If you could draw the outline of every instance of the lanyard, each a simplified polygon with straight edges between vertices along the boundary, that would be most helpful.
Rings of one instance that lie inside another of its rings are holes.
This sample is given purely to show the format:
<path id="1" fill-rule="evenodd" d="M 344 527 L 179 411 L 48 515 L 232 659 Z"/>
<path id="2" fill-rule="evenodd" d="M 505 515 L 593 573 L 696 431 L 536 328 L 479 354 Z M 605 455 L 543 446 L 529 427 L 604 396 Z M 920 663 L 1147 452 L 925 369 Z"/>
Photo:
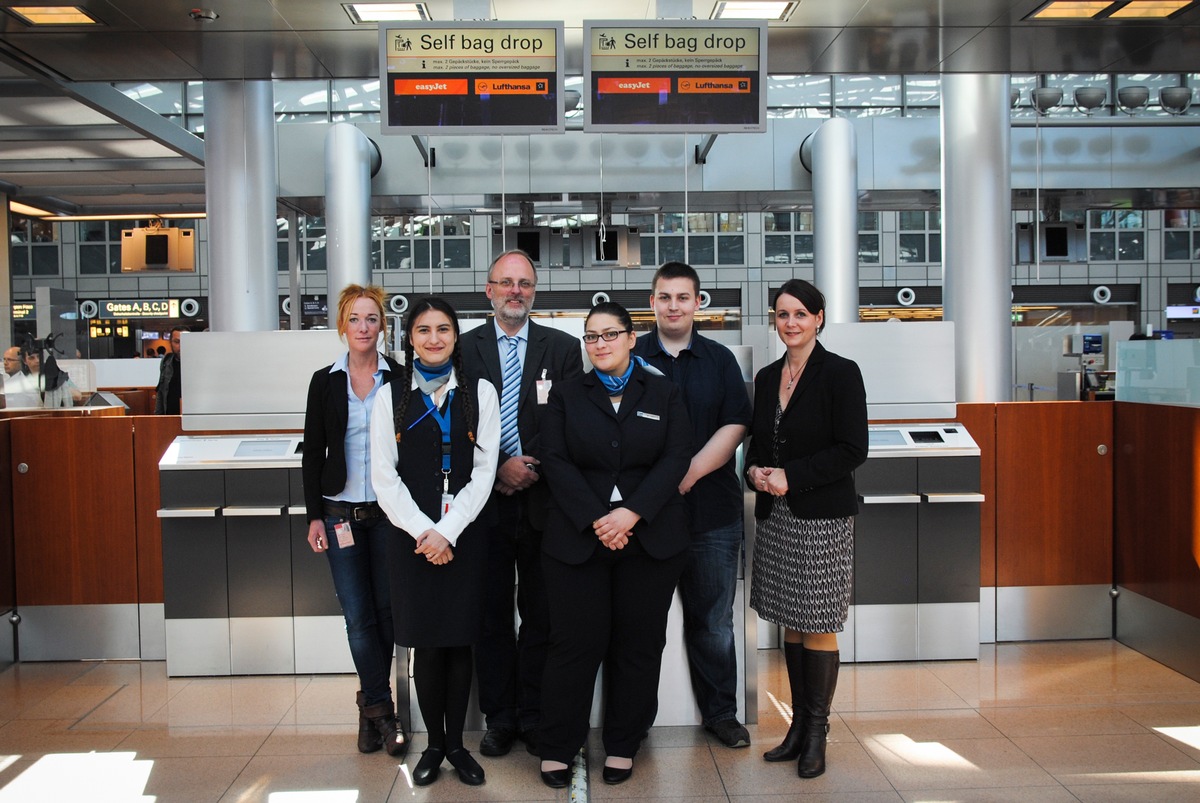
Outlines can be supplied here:
<path id="1" fill-rule="evenodd" d="M 444 413 L 438 409 L 430 395 L 422 393 L 422 399 L 427 408 L 426 412 L 409 426 L 410 430 L 426 417 L 431 415 L 438 424 L 442 434 L 442 455 L 441 468 L 443 475 L 443 494 L 449 494 L 449 478 L 451 467 L 451 404 L 455 390 L 449 390 L 444 403 Z"/>

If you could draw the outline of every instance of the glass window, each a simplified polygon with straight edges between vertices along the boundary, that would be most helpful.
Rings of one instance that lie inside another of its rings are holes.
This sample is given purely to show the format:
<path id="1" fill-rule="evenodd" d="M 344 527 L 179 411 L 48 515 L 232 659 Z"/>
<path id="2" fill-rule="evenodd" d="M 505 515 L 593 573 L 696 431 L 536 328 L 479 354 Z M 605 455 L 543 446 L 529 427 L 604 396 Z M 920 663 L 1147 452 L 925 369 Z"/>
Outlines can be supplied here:
<path id="1" fill-rule="evenodd" d="M 859 211 L 857 218 L 858 232 L 874 232 L 879 230 L 879 214 L 876 212 L 863 212 Z"/>
<path id="2" fill-rule="evenodd" d="M 901 103 L 901 78 L 897 75 L 834 75 L 835 103 L 836 107 L 899 107 Z"/>
<path id="3" fill-rule="evenodd" d="M 859 249 L 858 254 L 859 262 L 865 264 L 878 264 L 880 260 L 879 253 L 879 234 L 859 234 Z"/>
<path id="4" fill-rule="evenodd" d="M 273 97 L 273 108 L 276 114 L 290 112 L 308 114 L 319 113 L 323 118 L 329 110 L 330 85 L 326 80 L 276 80 L 272 83 Z"/>
<path id="5" fill-rule="evenodd" d="M 716 259 L 714 238 L 709 236 L 688 236 L 688 262 L 694 266 L 699 265 L 716 265 Z"/>
<path id="6" fill-rule="evenodd" d="M 775 107 L 830 107 L 832 100 L 831 77 L 826 75 L 770 75 L 767 79 L 768 105 Z"/>
<path id="7" fill-rule="evenodd" d="M 380 112 L 380 83 L 378 78 L 348 80 L 342 79 L 334 79 L 331 84 L 331 110 L 337 112 Z"/>
<path id="8" fill-rule="evenodd" d="M 714 231 L 714 216 L 710 213 L 689 213 L 688 218 L 688 232 L 710 232 Z"/>
<path id="9" fill-rule="evenodd" d="M 29 276 L 29 248 L 14 245 L 10 250 L 10 269 L 13 276 Z"/>
<path id="10" fill-rule="evenodd" d="M 204 82 L 197 81 L 186 83 L 185 98 L 187 107 L 186 111 L 188 115 L 197 114 L 202 114 L 204 110 L 204 96 L 203 92 Z"/>
<path id="11" fill-rule="evenodd" d="M 935 107 L 940 105 L 940 79 L 936 77 L 925 77 L 907 76 L 904 80 L 904 89 L 905 97 L 904 101 L 907 106 L 926 106 Z"/>
<path id="12" fill-rule="evenodd" d="M 54 245 L 44 245 L 31 247 L 31 256 L 32 276 L 57 276 L 60 272 L 59 248 Z"/>
<path id="13" fill-rule="evenodd" d="M 744 231 L 744 215 L 741 213 L 718 213 L 717 218 L 718 230 L 722 232 L 739 232 Z"/>
<path id="14" fill-rule="evenodd" d="M 384 270 L 411 269 L 413 265 L 412 254 L 412 243 L 408 240 L 395 241 L 389 240 L 384 242 Z"/>
<path id="15" fill-rule="evenodd" d="M 681 236 L 671 236 L 658 238 L 659 262 L 664 263 L 670 261 L 685 261 L 683 239 Z"/>
<path id="16" fill-rule="evenodd" d="M 764 231 L 790 231 L 791 227 L 792 217 L 790 213 L 784 212 L 771 212 L 764 215 Z"/>
<path id="17" fill-rule="evenodd" d="M 809 211 L 796 213 L 795 225 L 794 230 L 804 232 L 810 232 L 814 231 L 814 219 L 813 212 Z"/>
<path id="18" fill-rule="evenodd" d="M 659 233 L 678 233 L 683 231 L 683 215 L 676 213 L 668 213 L 660 216 L 659 229 Z"/>
<path id="19" fill-rule="evenodd" d="M 81 244 L 78 249 L 79 271 L 81 275 L 106 274 L 108 270 L 107 245 Z"/>
<path id="20" fill-rule="evenodd" d="M 814 235 L 810 234 L 796 234 L 794 240 L 794 262 L 806 264 L 811 264 L 814 260 Z"/>
<path id="21" fill-rule="evenodd" d="M 181 115 L 183 111 L 183 96 L 182 85 L 178 82 L 163 81 L 157 82 L 115 83 L 114 87 L 130 98 L 136 101 L 147 108 L 161 115 Z"/>
<path id="22" fill-rule="evenodd" d="M 443 257 L 441 267 L 445 269 L 466 268 L 471 268 L 471 251 L 469 239 L 446 239 L 442 241 L 442 249 Z"/>
<path id="23" fill-rule="evenodd" d="M 786 235 L 766 235 L 764 239 L 764 264 L 791 264 L 791 246 L 790 237 Z"/>
<path id="24" fill-rule="evenodd" d="M 433 267 L 440 267 L 441 255 L 440 240 L 423 237 L 416 240 L 413 245 L 414 251 L 414 268 L 418 270 L 429 270 L 432 262 Z"/>
<path id="25" fill-rule="evenodd" d="M 1186 231 L 1164 231 L 1163 254 L 1165 260 L 1189 260 L 1191 256 L 1190 246 L 1191 232 Z"/>
<path id="26" fill-rule="evenodd" d="M 1121 231 L 1118 235 L 1118 260 L 1145 261 L 1145 241 L 1143 232 L 1129 232 Z"/>
<path id="27" fill-rule="evenodd" d="M 1092 261 L 1112 261 L 1116 260 L 1115 232 L 1093 231 L 1089 235 L 1089 256 Z"/>
<path id="28" fill-rule="evenodd" d="M 642 266 L 657 265 L 661 264 L 656 260 L 656 238 L 652 235 L 642 235 L 640 239 L 641 262 Z"/>
<path id="29" fill-rule="evenodd" d="M 898 218 L 898 225 L 900 230 L 905 231 L 926 230 L 926 222 L 925 213 L 921 211 L 900 211 Z"/>
<path id="30" fill-rule="evenodd" d="M 926 263 L 926 235 L 922 234 L 898 234 L 899 250 L 899 261 L 909 263 Z"/>
<path id="31" fill-rule="evenodd" d="M 745 265 L 745 238 L 740 236 L 723 236 L 717 237 L 718 259 L 718 265 Z"/>

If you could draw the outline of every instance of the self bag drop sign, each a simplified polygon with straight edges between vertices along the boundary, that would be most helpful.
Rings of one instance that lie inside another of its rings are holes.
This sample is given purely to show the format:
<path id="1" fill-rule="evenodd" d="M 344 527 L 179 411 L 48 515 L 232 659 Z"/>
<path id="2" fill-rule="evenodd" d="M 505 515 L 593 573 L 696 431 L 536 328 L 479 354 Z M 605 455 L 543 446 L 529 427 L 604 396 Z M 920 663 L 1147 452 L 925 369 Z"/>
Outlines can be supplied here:
<path id="1" fill-rule="evenodd" d="M 636 22 L 584 22 L 585 82 L 589 94 L 585 109 L 584 130 L 599 132 L 645 132 L 722 133 L 761 132 L 766 130 L 766 93 L 762 81 L 766 74 L 766 23 L 701 21 Z"/>
<path id="2" fill-rule="evenodd" d="M 557 133 L 565 132 L 565 114 L 561 91 L 562 83 L 563 23 L 465 22 L 456 23 L 386 22 L 380 24 L 381 100 L 384 133 L 409 135 L 414 134 Z"/>

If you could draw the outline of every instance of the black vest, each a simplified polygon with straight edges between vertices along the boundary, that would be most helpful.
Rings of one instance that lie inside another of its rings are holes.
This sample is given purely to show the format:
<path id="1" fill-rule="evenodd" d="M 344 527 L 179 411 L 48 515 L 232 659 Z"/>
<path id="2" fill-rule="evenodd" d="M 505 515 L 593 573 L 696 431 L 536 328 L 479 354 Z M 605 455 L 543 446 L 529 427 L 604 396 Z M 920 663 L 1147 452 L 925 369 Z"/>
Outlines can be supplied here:
<path id="1" fill-rule="evenodd" d="M 440 426 L 428 409 L 419 390 L 413 388 L 410 392 L 401 439 L 398 445 L 397 473 L 421 511 L 436 523 L 441 517 L 441 497 L 443 490 L 442 451 L 442 435 Z M 451 428 L 451 467 L 449 491 L 453 496 L 469 482 L 473 467 L 475 445 L 468 438 L 469 429 L 462 403 L 460 391 L 456 390 L 450 404 Z M 399 411 L 400 394 L 394 394 L 393 421 Z"/>

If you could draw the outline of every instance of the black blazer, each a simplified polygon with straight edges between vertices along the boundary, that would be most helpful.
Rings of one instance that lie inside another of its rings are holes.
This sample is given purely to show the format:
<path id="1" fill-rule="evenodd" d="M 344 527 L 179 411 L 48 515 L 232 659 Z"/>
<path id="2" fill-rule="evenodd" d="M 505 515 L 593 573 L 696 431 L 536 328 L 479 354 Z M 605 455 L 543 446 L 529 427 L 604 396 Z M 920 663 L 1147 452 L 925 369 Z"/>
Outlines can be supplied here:
<path id="1" fill-rule="evenodd" d="M 582 376 L 583 366 L 580 342 L 563 331 L 538 324 L 530 319 L 518 404 L 518 428 L 524 453 L 541 460 L 539 437 L 540 422 L 545 405 L 537 404 L 536 382 L 544 378 L 552 382 L 552 388 L 564 380 Z M 499 397 L 503 390 L 503 372 L 497 340 L 494 319 L 490 318 L 484 324 L 464 334 L 462 338 L 463 367 L 470 377 L 491 381 Z M 529 511 L 532 526 L 542 529 L 547 498 L 544 481 L 539 481 L 530 487 Z M 498 465 L 502 464 L 512 456 L 501 451 L 498 457 Z M 489 503 L 494 503 L 495 493 Z"/>
<path id="2" fill-rule="evenodd" d="M 542 544 L 543 552 L 568 564 L 582 564 L 599 545 L 591 523 L 609 512 L 609 501 L 614 483 L 622 495 L 622 505 L 642 516 L 632 533 L 651 557 L 664 560 L 688 548 L 690 537 L 686 509 L 677 487 L 687 472 L 692 454 L 690 421 L 678 385 L 636 366 L 622 397 L 619 411 L 614 411 L 610 398 L 594 372 L 554 386 L 542 419 L 541 445 L 543 473 L 551 494 Z"/>
<path id="3" fill-rule="evenodd" d="M 767 365 L 755 377 L 754 415 L 746 466 L 784 467 L 789 489 L 786 498 L 790 510 L 798 519 L 837 518 L 856 514 L 859 508 L 852 472 L 866 460 L 868 449 L 868 426 L 866 396 L 860 369 L 855 362 L 827 351 L 818 341 L 781 417 L 777 439 L 773 425 L 784 358 Z M 770 514 L 773 497 L 756 489 L 755 518 L 764 519 Z M 777 443 L 779 459 L 775 460 L 773 444 Z"/>
<path id="4" fill-rule="evenodd" d="M 310 381 L 306 408 L 302 460 L 302 472 L 307 521 L 324 518 L 323 496 L 337 496 L 346 486 L 346 460 L 344 445 L 348 416 L 347 375 L 345 371 L 330 372 L 331 365 L 317 370 Z M 404 368 L 391 358 L 384 356 L 382 384 L 404 378 Z"/>

